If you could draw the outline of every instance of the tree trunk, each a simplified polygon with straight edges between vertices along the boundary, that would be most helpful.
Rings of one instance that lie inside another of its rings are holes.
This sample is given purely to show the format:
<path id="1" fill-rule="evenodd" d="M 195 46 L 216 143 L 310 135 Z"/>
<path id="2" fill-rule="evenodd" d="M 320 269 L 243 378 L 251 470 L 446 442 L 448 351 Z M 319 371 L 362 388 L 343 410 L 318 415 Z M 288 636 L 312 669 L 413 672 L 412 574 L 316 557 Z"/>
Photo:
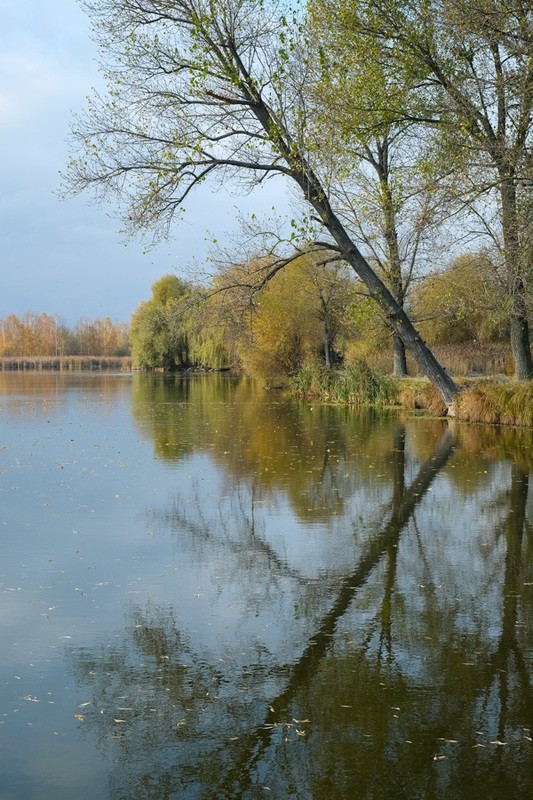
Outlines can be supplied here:
<path id="1" fill-rule="evenodd" d="M 406 313 L 360 252 L 332 208 L 325 190 L 303 155 L 288 136 L 286 141 L 279 133 L 279 121 L 274 118 L 255 87 L 250 88 L 249 83 L 241 84 L 244 97 L 253 101 L 253 112 L 264 129 L 272 139 L 289 168 L 290 177 L 299 185 L 307 201 L 315 210 L 326 228 L 336 243 L 343 258 L 353 269 L 370 291 L 371 295 L 382 309 L 391 328 L 402 340 L 422 370 L 437 390 L 448 409 L 448 414 L 453 414 L 454 398 L 460 393 L 460 389 L 447 372 L 437 360 L 414 326 Z"/>
<path id="2" fill-rule="evenodd" d="M 502 207 L 502 228 L 505 252 L 505 263 L 507 276 L 510 306 L 510 337 L 515 369 L 515 379 L 520 380 L 528 380 L 533 378 L 533 361 L 530 345 L 529 325 L 525 292 L 525 287 L 520 268 L 521 262 L 520 243 L 518 233 L 518 228 L 516 192 L 513 175 L 501 174 L 500 194 Z"/>
<path id="3" fill-rule="evenodd" d="M 384 222 L 384 233 L 387 246 L 389 281 L 390 288 L 393 296 L 400 306 L 404 306 L 405 291 L 399 245 L 396 216 L 390 180 L 388 141 L 378 148 L 379 158 L 376 167 L 380 181 L 381 199 Z M 405 346 L 401 338 L 393 330 L 393 374 L 400 377 L 407 377 L 407 366 Z"/>
<path id="4" fill-rule="evenodd" d="M 331 349 L 329 339 L 327 334 L 324 339 L 324 357 L 326 368 L 330 369 L 332 364 L 331 353 Z"/>
<path id="5" fill-rule="evenodd" d="M 510 332 L 511 346 L 514 362 L 515 369 L 514 374 L 516 380 L 528 380 L 533 378 L 533 364 L 530 346 L 528 320 L 522 316 L 517 316 L 513 315 L 510 326 Z"/>
<path id="6" fill-rule="evenodd" d="M 322 298 L 321 299 L 322 305 L 324 313 L 324 358 L 327 369 L 330 369 L 332 365 L 332 340 L 328 321 L 327 312 L 327 308 L 325 308 Z"/>
<path id="7" fill-rule="evenodd" d="M 401 338 L 395 333 L 393 333 L 393 374 L 398 377 L 406 377 L 408 373 L 407 367 L 407 363 L 405 346 Z"/>

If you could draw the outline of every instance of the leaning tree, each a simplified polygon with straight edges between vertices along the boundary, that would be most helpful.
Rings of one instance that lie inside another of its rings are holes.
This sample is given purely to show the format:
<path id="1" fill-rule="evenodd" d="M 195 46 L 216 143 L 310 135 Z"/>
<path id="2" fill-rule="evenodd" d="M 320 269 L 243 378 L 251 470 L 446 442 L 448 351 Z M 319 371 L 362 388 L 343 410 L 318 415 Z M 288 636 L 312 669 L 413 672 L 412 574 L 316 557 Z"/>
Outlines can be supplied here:
<path id="1" fill-rule="evenodd" d="M 317 244 L 338 253 L 356 272 L 382 310 L 392 330 L 398 334 L 449 407 L 459 389 L 428 348 L 404 310 L 361 253 L 331 203 L 331 175 L 323 173 L 312 140 L 312 127 L 309 123 L 306 84 L 313 70 L 313 53 L 306 40 L 306 28 L 294 7 L 276 0 L 88 0 L 82 4 L 90 14 L 102 54 L 102 67 L 109 89 L 107 97 L 93 96 L 86 113 L 75 120 L 73 135 L 80 148 L 70 162 L 66 178 L 71 192 L 93 187 L 100 197 L 116 191 L 123 204 L 124 217 L 132 229 L 149 228 L 164 235 L 191 192 L 209 179 L 224 181 L 243 175 L 249 186 L 273 175 L 283 176 L 298 186 L 310 212 L 326 238 Z"/>

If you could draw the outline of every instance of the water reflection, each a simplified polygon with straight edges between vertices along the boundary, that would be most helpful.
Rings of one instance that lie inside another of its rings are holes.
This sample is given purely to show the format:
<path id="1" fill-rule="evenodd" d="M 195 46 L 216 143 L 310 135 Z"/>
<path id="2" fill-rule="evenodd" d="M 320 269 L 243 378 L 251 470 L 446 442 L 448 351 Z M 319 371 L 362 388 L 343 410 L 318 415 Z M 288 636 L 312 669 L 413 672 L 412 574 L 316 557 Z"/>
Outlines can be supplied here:
<path id="1" fill-rule="evenodd" d="M 153 434 L 157 454 L 169 459 L 205 451 L 223 470 L 215 488 L 198 477 L 177 490 L 169 506 L 153 510 L 154 526 L 171 533 L 179 559 L 188 553 L 205 574 L 201 590 L 210 595 L 204 609 L 215 628 L 212 636 L 197 636 L 183 599 L 171 604 L 132 608 L 117 639 L 71 657 L 79 683 L 91 689 L 93 711 L 87 716 L 103 748 L 116 747 L 116 767 L 110 779 L 113 797 L 253 798 L 266 795 L 287 798 L 529 797 L 533 788 L 531 753 L 533 722 L 531 623 L 533 588 L 528 469 L 508 459 L 508 442 L 499 445 L 491 432 L 488 453 L 478 457 L 470 432 L 453 431 L 440 422 L 404 423 L 393 417 L 350 414 L 337 409 L 311 409 L 253 397 L 253 389 L 238 389 L 221 400 L 208 399 L 201 384 L 186 386 L 187 400 L 178 411 L 135 397 L 137 423 Z"/>
<path id="2" fill-rule="evenodd" d="M 193 452 L 206 452 L 224 469 L 228 483 L 237 483 L 252 475 L 258 490 L 272 495 L 281 490 L 299 517 L 310 522 L 325 521 L 345 511 L 345 501 L 353 495 L 358 481 L 365 479 L 377 498 L 389 485 L 395 466 L 393 437 L 396 426 L 395 416 L 368 410 L 363 412 L 341 408 L 295 403 L 277 394 L 268 395 L 255 384 L 246 382 L 236 383 L 223 376 L 190 377 L 135 375 L 132 402 L 133 415 L 141 433 L 153 441 L 155 454 L 166 461 L 176 461 Z M 443 425 L 438 421 L 426 422 L 422 440 L 429 449 L 440 433 Z M 412 440 L 419 448 L 423 445 L 413 435 Z"/>
<path id="3" fill-rule="evenodd" d="M 119 401 L 130 400 L 130 375 L 88 371 L 82 372 L 56 371 L 0 371 L 0 413 L 12 419 L 25 421 L 30 413 L 35 418 L 56 418 L 66 409 L 68 400 L 75 396 L 80 405 L 98 398 L 101 402 L 110 405 Z"/>
<path id="4" fill-rule="evenodd" d="M 9 664 L 2 676 L 10 702 L 0 721 L 20 752 L 40 733 L 58 762 L 52 731 L 73 764 L 82 765 L 89 776 L 80 793 L 89 800 L 103 797 L 92 777 L 108 769 L 108 798 L 314 798 L 530 798 L 533 790 L 533 630 L 533 559 L 530 433 L 489 428 L 299 404 L 217 376 L 198 378 L 133 376 L 131 405 L 124 403 L 124 376 L 105 394 L 97 382 L 89 392 L 73 375 L 68 386 L 6 393 L 1 403 L 32 419 L 24 451 L 18 426 L 0 427 L 0 477 L 6 468 L 1 519 L 6 542 L 0 584 Z M 54 426 L 41 399 L 53 394 L 66 411 Z M 11 488 L 15 481 L 29 526 L 21 530 Z M 22 796 L 14 776 L 5 797 Z M 53 786 L 43 797 L 73 796 Z M 71 457 L 56 463 L 62 447 Z"/>

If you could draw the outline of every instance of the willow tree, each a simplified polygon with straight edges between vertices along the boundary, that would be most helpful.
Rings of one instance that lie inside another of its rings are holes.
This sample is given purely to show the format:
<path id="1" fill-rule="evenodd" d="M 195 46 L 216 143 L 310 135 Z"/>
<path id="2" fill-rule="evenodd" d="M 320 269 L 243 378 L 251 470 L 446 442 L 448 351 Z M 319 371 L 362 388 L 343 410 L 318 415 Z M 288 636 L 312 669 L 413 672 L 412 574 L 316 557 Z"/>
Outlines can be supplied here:
<path id="1" fill-rule="evenodd" d="M 171 371 L 188 367 L 190 363 L 188 324 L 189 310 L 193 302 L 195 291 L 192 286 L 173 275 L 165 275 L 152 284 L 152 296 L 149 300 L 141 302 L 131 317 L 130 333 L 133 362 L 138 368 L 150 370 L 157 369 Z"/>
<path id="2" fill-rule="evenodd" d="M 330 202 L 328 175 L 322 174 L 309 134 L 305 88 L 313 56 L 296 12 L 274 0 L 93 0 L 83 3 L 93 21 L 95 34 L 101 44 L 104 75 L 110 88 L 108 97 L 93 97 L 86 114 L 75 121 L 73 134 L 81 149 L 70 162 L 66 182 L 74 192 L 93 187 L 102 196 L 115 191 L 124 203 L 124 216 L 133 229 L 149 228 L 165 234 L 190 193 L 208 179 L 227 180 L 238 174 L 252 183 L 277 174 L 295 183 L 327 238 L 327 246 L 337 252 L 358 274 L 385 315 L 449 406 L 459 389 L 433 355 L 398 302 L 361 253 Z"/>
<path id="3" fill-rule="evenodd" d="M 354 297 L 354 285 L 353 274 L 344 263 L 322 263 L 315 252 L 311 251 L 294 260 L 270 278 L 256 298 L 249 320 L 249 335 L 241 339 L 239 350 L 242 365 L 247 374 L 266 380 L 268 384 L 284 383 L 304 366 L 314 364 L 329 368 L 343 357 L 346 346 L 354 327 L 350 312 Z"/>

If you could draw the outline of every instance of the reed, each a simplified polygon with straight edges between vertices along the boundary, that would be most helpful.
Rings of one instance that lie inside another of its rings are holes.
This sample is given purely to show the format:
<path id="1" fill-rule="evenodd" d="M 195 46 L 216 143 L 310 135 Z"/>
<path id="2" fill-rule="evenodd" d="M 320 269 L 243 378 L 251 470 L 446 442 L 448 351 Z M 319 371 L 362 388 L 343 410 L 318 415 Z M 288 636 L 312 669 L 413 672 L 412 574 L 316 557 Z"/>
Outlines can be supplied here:
<path id="1" fill-rule="evenodd" d="M 439 361 L 447 370 L 451 374 L 455 376 L 470 376 L 513 375 L 513 361 L 510 346 L 506 343 L 489 343 L 469 342 L 458 344 L 452 344 L 432 345 L 432 350 Z M 392 368 L 393 358 L 391 349 L 386 347 L 374 349 L 362 355 L 373 368 L 385 373 L 390 372 Z M 418 366 L 408 353 L 407 359 L 408 363 L 409 375 L 415 377 L 421 377 Z"/>
<path id="2" fill-rule="evenodd" d="M 459 419 L 474 422 L 533 427 L 533 385 L 530 381 L 514 382 L 501 382 L 485 381 L 464 388 L 459 397 L 456 406 L 456 414 Z"/>
<path id="3" fill-rule="evenodd" d="M 0 371 L 84 371 L 88 370 L 97 371 L 103 370 L 132 371 L 132 358 L 128 356 L 70 356 L 34 356 L 4 357 L 0 358 Z"/>
<path id="4" fill-rule="evenodd" d="M 418 377 L 408 378 L 398 378 L 380 373 L 365 360 L 361 359 L 337 370 L 326 369 L 315 365 L 306 366 L 293 377 L 292 393 L 301 396 L 318 398 L 326 402 L 346 405 L 397 406 L 413 412 L 419 411 L 431 416 L 446 416 L 447 409 L 438 393 L 427 378 Z M 504 376 L 492 378 L 463 378 L 458 380 L 462 390 L 457 399 L 455 411 L 456 418 L 470 422 L 533 428 L 533 381 L 516 382 Z"/>
<path id="5" fill-rule="evenodd" d="M 402 407 L 412 411 L 422 410 L 432 416 L 444 416 L 447 410 L 445 404 L 435 388 L 427 378 L 395 378 L 397 403 Z"/>

